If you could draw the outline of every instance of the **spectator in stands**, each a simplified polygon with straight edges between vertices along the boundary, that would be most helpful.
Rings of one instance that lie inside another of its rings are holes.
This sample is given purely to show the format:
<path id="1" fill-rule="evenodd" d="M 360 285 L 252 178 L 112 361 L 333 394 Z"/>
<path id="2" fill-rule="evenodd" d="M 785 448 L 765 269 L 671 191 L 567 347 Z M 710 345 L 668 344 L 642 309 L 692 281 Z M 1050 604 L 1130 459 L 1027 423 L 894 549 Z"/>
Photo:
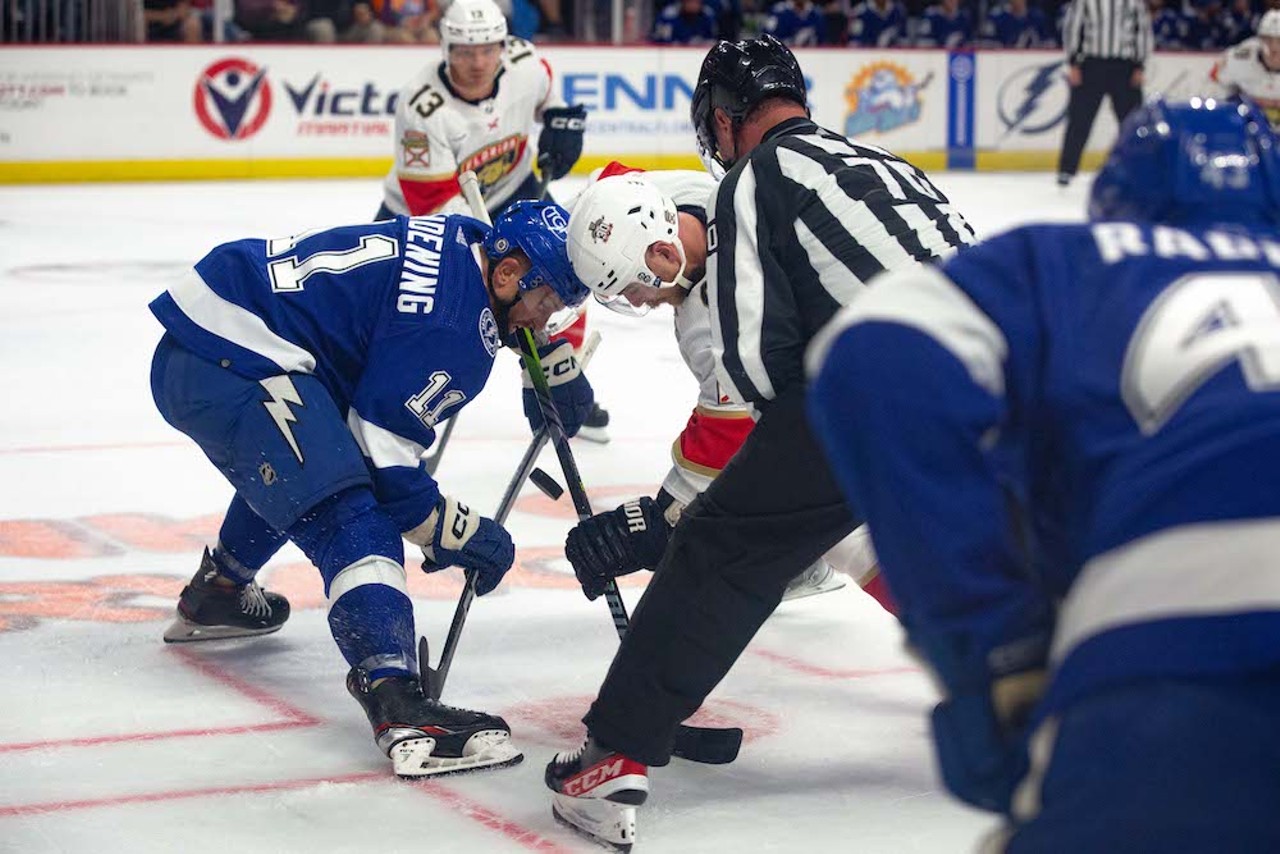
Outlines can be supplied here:
<path id="1" fill-rule="evenodd" d="M 1155 49 L 1163 51 L 1174 51 L 1186 49 L 1187 22 L 1183 15 L 1166 0 L 1148 0 L 1148 6 L 1153 25 Z"/>
<path id="2" fill-rule="evenodd" d="M 318 43 L 336 43 L 340 32 L 344 32 L 352 25 L 353 19 L 352 0 L 309 0 L 309 16 L 305 24 L 308 41 Z"/>
<path id="3" fill-rule="evenodd" d="M 1223 17 L 1221 0 L 1193 0 L 1191 13 L 1186 19 L 1185 44 L 1190 50 L 1215 52 L 1227 48 L 1227 32 Z"/>
<path id="4" fill-rule="evenodd" d="M 1224 15 L 1224 24 L 1228 46 L 1234 45 L 1253 35 L 1255 30 L 1252 0 L 1230 0 L 1230 5 Z"/>
<path id="5" fill-rule="evenodd" d="M 301 0 L 236 0 L 236 22 L 254 41 L 267 42 L 299 42 L 307 40 L 306 22 L 307 11 Z"/>
<path id="6" fill-rule="evenodd" d="M 440 5 L 434 0 L 371 0 L 371 5 L 377 19 L 384 27 L 384 37 L 387 42 L 396 43 L 439 43 L 439 36 L 437 23 L 441 14 Z"/>
<path id="7" fill-rule="evenodd" d="M 351 24 L 343 31 L 338 33 L 338 40 L 343 43 L 368 43 L 372 44 L 383 43 L 387 38 L 386 30 L 382 22 L 378 20 L 370 4 L 366 2 L 357 2 L 352 5 L 352 17 Z"/>
<path id="8" fill-rule="evenodd" d="M 1009 0 L 1006 4 L 996 6 L 982 25 L 981 40 L 984 46 L 1014 49 L 1024 49 L 1046 47 L 1054 42 L 1048 30 L 1046 18 L 1039 8 L 1029 6 L 1026 0 Z"/>
<path id="9" fill-rule="evenodd" d="M 809 0 L 781 0 L 771 6 L 763 27 L 763 32 L 773 36 L 786 45 L 793 47 L 801 47 L 814 46 L 822 43 L 826 34 L 823 16 L 817 7 Z"/>
<path id="10" fill-rule="evenodd" d="M 193 10 L 188 0 L 145 0 L 143 9 L 146 28 L 146 42 L 200 42 L 202 37 L 199 13 Z"/>
<path id="11" fill-rule="evenodd" d="M 716 14 L 700 0 L 676 0 L 662 9 L 654 23 L 650 41 L 659 44 L 704 44 L 714 42 L 718 37 Z"/>
<path id="12" fill-rule="evenodd" d="M 973 27 L 972 16 L 967 8 L 962 8 L 959 0 L 941 0 L 938 4 L 932 5 L 925 9 L 918 26 L 915 37 L 915 46 L 922 47 L 953 49 L 968 46 L 973 39 Z"/>
<path id="13" fill-rule="evenodd" d="M 900 46 L 905 42 L 907 35 L 907 20 L 905 10 L 899 0 L 863 0 L 853 7 L 850 16 L 849 43 L 854 46 L 887 48 Z"/>
<path id="14" fill-rule="evenodd" d="M 824 29 L 820 42 L 827 45 L 840 46 L 847 44 L 849 36 L 850 21 L 847 12 L 846 0 L 819 0 Z"/>

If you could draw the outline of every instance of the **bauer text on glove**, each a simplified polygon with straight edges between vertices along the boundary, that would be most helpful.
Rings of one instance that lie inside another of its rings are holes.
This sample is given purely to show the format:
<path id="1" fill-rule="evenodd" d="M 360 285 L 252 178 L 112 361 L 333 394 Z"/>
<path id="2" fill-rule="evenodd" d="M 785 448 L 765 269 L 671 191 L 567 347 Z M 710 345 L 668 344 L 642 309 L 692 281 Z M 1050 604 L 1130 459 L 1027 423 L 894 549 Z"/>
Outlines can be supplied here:
<path id="1" fill-rule="evenodd" d="M 619 576 L 629 574 L 643 568 L 652 569 L 659 562 L 666 547 L 670 529 L 659 506 L 652 498 L 644 497 L 623 504 L 614 510 L 598 514 L 581 522 L 568 533 L 565 551 L 586 596 L 593 600 L 603 593 L 608 582 Z"/>

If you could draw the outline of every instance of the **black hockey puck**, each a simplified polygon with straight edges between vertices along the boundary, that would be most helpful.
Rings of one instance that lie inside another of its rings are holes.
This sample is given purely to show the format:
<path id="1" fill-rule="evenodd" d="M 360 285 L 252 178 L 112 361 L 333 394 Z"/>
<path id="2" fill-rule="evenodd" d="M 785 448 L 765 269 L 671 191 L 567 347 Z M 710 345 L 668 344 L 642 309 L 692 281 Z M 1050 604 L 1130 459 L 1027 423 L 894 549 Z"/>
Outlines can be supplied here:
<path id="1" fill-rule="evenodd" d="M 530 481 L 536 485 L 545 495 L 554 501 L 559 499 L 563 494 L 564 490 L 553 477 L 540 468 L 534 468 L 530 474 Z"/>

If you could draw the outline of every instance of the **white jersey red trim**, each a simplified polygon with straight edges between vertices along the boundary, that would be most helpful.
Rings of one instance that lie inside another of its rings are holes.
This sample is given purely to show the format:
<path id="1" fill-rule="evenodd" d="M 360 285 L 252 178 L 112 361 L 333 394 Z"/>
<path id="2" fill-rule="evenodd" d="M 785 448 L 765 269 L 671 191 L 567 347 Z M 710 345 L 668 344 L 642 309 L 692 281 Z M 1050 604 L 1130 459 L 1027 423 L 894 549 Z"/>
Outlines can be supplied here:
<path id="1" fill-rule="evenodd" d="M 1234 94 L 1243 93 L 1257 102 L 1266 112 L 1273 126 L 1280 124 L 1280 71 L 1271 71 L 1263 62 L 1261 41 L 1256 37 L 1251 37 L 1226 50 L 1210 72 L 1211 78 Z"/>
<path id="2" fill-rule="evenodd" d="M 468 168 L 476 173 L 484 199 L 491 212 L 502 209 L 520 185 L 531 176 L 537 153 L 532 133 L 545 108 L 564 104 L 554 90 L 552 70 L 529 42 L 514 37 L 508 38 L 492 95 L 475 103 L 457 97 L 446 78 L 445 63 L 439 62 L 422 69 L 400 92 L 395 119 L 395 163 L 384 181 L 384 203 L 395 214 L 470 213 L 458 187 L 457 176 Z"/>

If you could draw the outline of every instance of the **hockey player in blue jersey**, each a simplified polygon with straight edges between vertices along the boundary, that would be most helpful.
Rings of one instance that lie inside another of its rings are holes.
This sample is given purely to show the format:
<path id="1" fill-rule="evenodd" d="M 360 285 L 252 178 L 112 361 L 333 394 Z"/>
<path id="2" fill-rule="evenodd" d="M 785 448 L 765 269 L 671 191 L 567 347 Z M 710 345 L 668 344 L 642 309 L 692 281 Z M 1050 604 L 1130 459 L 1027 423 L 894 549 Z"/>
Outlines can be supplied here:
<path id="1" fill-rule="evenodd" d="M 491 592 L 514 562 L 514 545 L 506 530 L 440 489 L 420 460 L 434 439 L 434 426 L 480 394 L 507 333 L 517 327 L 540 329 L 555 310 L 582 302 L 588 292 L 568 266 L 564 209 L 541 202 L 517 202 L 491 228 L 462 215 L 401 218 L 271 240 L 244 240 L 217 247 L 150 306 L 166 331 L 156 351 L 151 376 L 155 402 L 166 420 L 195 441 L 236 490 L 214 547 L 182 594 L 166 642 L 183 642 L 275 632 L 290 615 L 286 599 L 261 589 L 253 577 L 286 540 L 292 540 L 321 572 L 332 635 L 350 667 L 347 688 L 364 708 L 380 746 L 401 776 L 418 776 L 519 762 L 506 722 L 495 716 L 444 706 L 426 696 L 418 683 L 413 608 L 407 594 L 403 538 L 422 548 L 428 573 L 454 565 L 477 572 L 477 594 Z M 542 354 L 570 433 L 590 409 L 591 392 L 565 341 Z"/>
<path id="2" fill-rule="evenodd" d="M 932 716 L 943 781 L 958 797 L 1009 818 L 998 843 L 1007 852 L 1280 852 L 1280 362 L 1280 151 L 1265 117 L 1254 105 L 1198 100 L 1150 103 L 1131 115 L 1092 190 L 1089 223 L 1024 226 L 961 252 L 943 266 L 885 274 L 831 322 L 809 350 L 810 415 L 849 500 L 866 518 L 910 643 L 937 675 L 945 697 Z"/>

